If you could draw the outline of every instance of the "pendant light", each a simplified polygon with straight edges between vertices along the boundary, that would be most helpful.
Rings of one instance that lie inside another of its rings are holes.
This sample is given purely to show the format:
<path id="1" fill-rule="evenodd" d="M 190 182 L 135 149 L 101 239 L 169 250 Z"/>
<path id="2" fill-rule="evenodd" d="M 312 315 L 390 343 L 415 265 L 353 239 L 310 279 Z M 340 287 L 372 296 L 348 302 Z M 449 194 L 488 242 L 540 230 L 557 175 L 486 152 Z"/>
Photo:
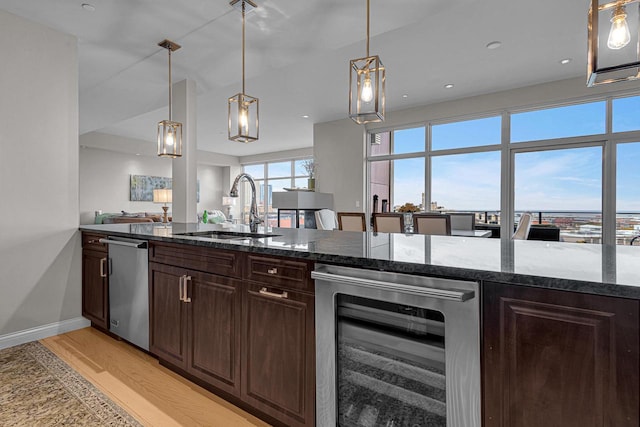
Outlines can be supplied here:
<path id="1" fill-rule="evenodd" d="M 228 99 L 228 138 L 233 141 L 248 143 L 258 140 L 259 132 L 259 99 L 246 95 L 245 90 L 245 14 L 256 8 L 256 4 L 249 0 L 234 0 L 230 2 L 232 7 L 239 8 L 242 14 L 242 92 L 235 95 Z"/>
<path id="2" fill-rule="evenodd" d="M 168 50 L 169 74 L 169 119 L 158 123 L 157 139 L 158 145 L 158 156 L 176 158 L 182 156 L 182 124 L 172 120 L 172 85 L 171 62 L 171 53 L 181 48 L 181 46 L 167 39 L 157 44 Z"/>
<path id="3" fill-rule="evenodd" d="M 378 55 L 370 56 L 369 52 L 370 34 L 370 0 L 367 0 L 367 25 L 366 48 L 366 57 L 352 60 L 350 61 L 349 102 L 349 117 L 357 123 L 361 124 L 384 121 L 385 107 L 385 68 Z"/>
<path id="4" fill-rule="evenodd" d="M 588 72 L 587 83 L 589 87 L 601 84 L 630 80 L 640 79 L 640 9 L 638 0 L 591 0 L 588 19 Z"/>

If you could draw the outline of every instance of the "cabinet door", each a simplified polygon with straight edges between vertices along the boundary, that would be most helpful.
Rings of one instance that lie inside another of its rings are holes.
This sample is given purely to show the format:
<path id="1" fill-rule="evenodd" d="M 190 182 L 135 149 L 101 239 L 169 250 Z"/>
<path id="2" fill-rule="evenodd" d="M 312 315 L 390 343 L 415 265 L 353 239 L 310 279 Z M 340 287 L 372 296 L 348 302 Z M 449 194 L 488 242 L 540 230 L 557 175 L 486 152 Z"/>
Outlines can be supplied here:
<path id="1" fill-rule="evenodd" d="M 187 363 L 186 353 L 187 349 L 186 330 L 186 313 L 188 305 L 180 300 L 180 278 L 188 273 L 185 270 L 156 263 L 149 263 L 150 286 L 149 290 L 150 310 L 150 352 L 162 359 L 185 370 Z"/>
<path id="2" fill-rule="evenodd" d="M 188 296 L 191 300 L 189 304 L 189 319 L 188 323 L 189 333 L 188 372 L 214 386 L 235 395 L 240 395 L 240 373 L 241 293 L 241 282 L 236 280 L 210 274 L 191 272 L 188 284 Z"/>
<path id="3" fill-rule="evenodd" d="M 315 403 L 315 362 L 314 299 L 311 295 L 274 288 L 267 288 L 265 284 L 249 283 L 243 307 L 244 328 L 243 373 L 243 383 L 242 398 L 255 408 L 281 421 L 287 426 L 305 426 L 314 425 Z"/>
<path id="4" fill-rule="evenodd" d="M 541 426 L 584 427 L 637 427 L 639 423 L 639 368 L 638 301 L 625 299 L 490 283 L 484 283 L 483 327 L 484 333 L 483 351 L 484 369 L 484 419 L 486 427 L 537 427 Z"/>
<path id="5" fill-rule="evenodd" d="M 107 252 L 98 252 L 87 250 L 83 250 L 82 262 L 82 315 L 93 322 L 97 326 L 108 329 L 109 310 L 108 305 L 108 292 L 107 256 Z"/>

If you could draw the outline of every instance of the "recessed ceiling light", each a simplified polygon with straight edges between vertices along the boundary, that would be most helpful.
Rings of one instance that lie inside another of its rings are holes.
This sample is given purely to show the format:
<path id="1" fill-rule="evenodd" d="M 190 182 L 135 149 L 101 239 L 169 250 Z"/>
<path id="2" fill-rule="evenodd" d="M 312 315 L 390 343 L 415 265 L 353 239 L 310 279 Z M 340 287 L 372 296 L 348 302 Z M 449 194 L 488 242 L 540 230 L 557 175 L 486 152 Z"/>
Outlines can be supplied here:
<path id="1" fill-rule="evenodd" d="M 406 98 L 404 99 L 408 98 L 408 94 L 404 94 L 403 93 L 402 98 Z"/>
<path id="2" fill-rule="evenodd" d="M 301 117 L 306 119 L 310 117 L 309 115 L 301 115 L 303 116 Z"/>
<path id="3" fill-rule="evenodd" d="M 81 5 L 84 10 L 92 12 L 96 10 L 95 6 L 91 4 L 87 3 L 84 3 Z"/>
<path id="4" fill-rule="evenodd" d="M 560 59 L 560 63 L 563 65 L 570 63 L 573 60 L 570 58 L 566 58 L 561 60 Z"/>
<path id="5" fill-rule="evenodd" d="M 445 87 L 443 88 L 450 89 L 454 87 L 454 84 L 447 84 L 443 86 Z"/>
<path id="6" fill-rule="evenodd" d="M 140 156 L 140 153 L 137 153 L 134 155 L 139 156 Z"/>
<path id="7" fill-rule="evenodd" d="M 499 41 L 492 41 L 486 45 L 486 48 L 492 50 L 499 48 L 501 46 L 501 42 Z"/>

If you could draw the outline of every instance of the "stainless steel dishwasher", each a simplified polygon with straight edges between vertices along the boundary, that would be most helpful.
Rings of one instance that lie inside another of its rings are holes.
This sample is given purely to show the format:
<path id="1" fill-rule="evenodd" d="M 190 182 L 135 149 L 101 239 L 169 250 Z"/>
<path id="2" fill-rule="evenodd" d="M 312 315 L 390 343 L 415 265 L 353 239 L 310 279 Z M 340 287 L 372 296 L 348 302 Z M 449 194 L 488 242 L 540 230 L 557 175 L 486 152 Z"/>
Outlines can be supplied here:
<path id="1" fill-rule="evenodd" d="M 110 320 L 109 331 L 145 350 L 149 350 L 149 312 L 148 289 L 148 241 L 119 237 L 110 236 L 99 240 L 100 242 L 108 245 L 109 263 L 109 310 Z"/>

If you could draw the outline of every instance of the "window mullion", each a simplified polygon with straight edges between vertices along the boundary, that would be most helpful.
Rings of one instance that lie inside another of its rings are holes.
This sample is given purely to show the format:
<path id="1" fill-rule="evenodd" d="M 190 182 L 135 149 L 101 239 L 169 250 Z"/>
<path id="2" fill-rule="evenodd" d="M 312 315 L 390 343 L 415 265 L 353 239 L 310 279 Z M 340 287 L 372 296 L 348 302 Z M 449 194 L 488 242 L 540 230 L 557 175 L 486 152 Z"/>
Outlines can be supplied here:
<path id="1" fill-rule="evenodd" d="M 607 141 L 605 141 L 603 149 L 602 180 L 602 242 L 604 246 L 616 246 L 616 222 L 617 218 L 616 207 L 616 144 L 611 141 L 613 129 L 613 99 L 608 97 L 606 107 L 606 121 Z M 603 265 L 603 275 L 607 270 L 607 266 Z"/>
<path id="2" fill-rule="evenodd" d="M 511 125 L 510 114 L 507 112 L 503 112 L 502 117 L 501 144 L 501 176 L 500 219 L 501 227 L 500 233 L 503 242 L 507 242 L 511 243 L 511 238 L 514 228 L 514 209 L 515 177 L 513 164 L 515 155 L 511 150 Z M 502 245 L 509 253 L 503 253 L 502 259 L 507 265 L 502 266 L 503 270 L 510 271 L 513 267 L 513 256 L 512 245 Z"/>

